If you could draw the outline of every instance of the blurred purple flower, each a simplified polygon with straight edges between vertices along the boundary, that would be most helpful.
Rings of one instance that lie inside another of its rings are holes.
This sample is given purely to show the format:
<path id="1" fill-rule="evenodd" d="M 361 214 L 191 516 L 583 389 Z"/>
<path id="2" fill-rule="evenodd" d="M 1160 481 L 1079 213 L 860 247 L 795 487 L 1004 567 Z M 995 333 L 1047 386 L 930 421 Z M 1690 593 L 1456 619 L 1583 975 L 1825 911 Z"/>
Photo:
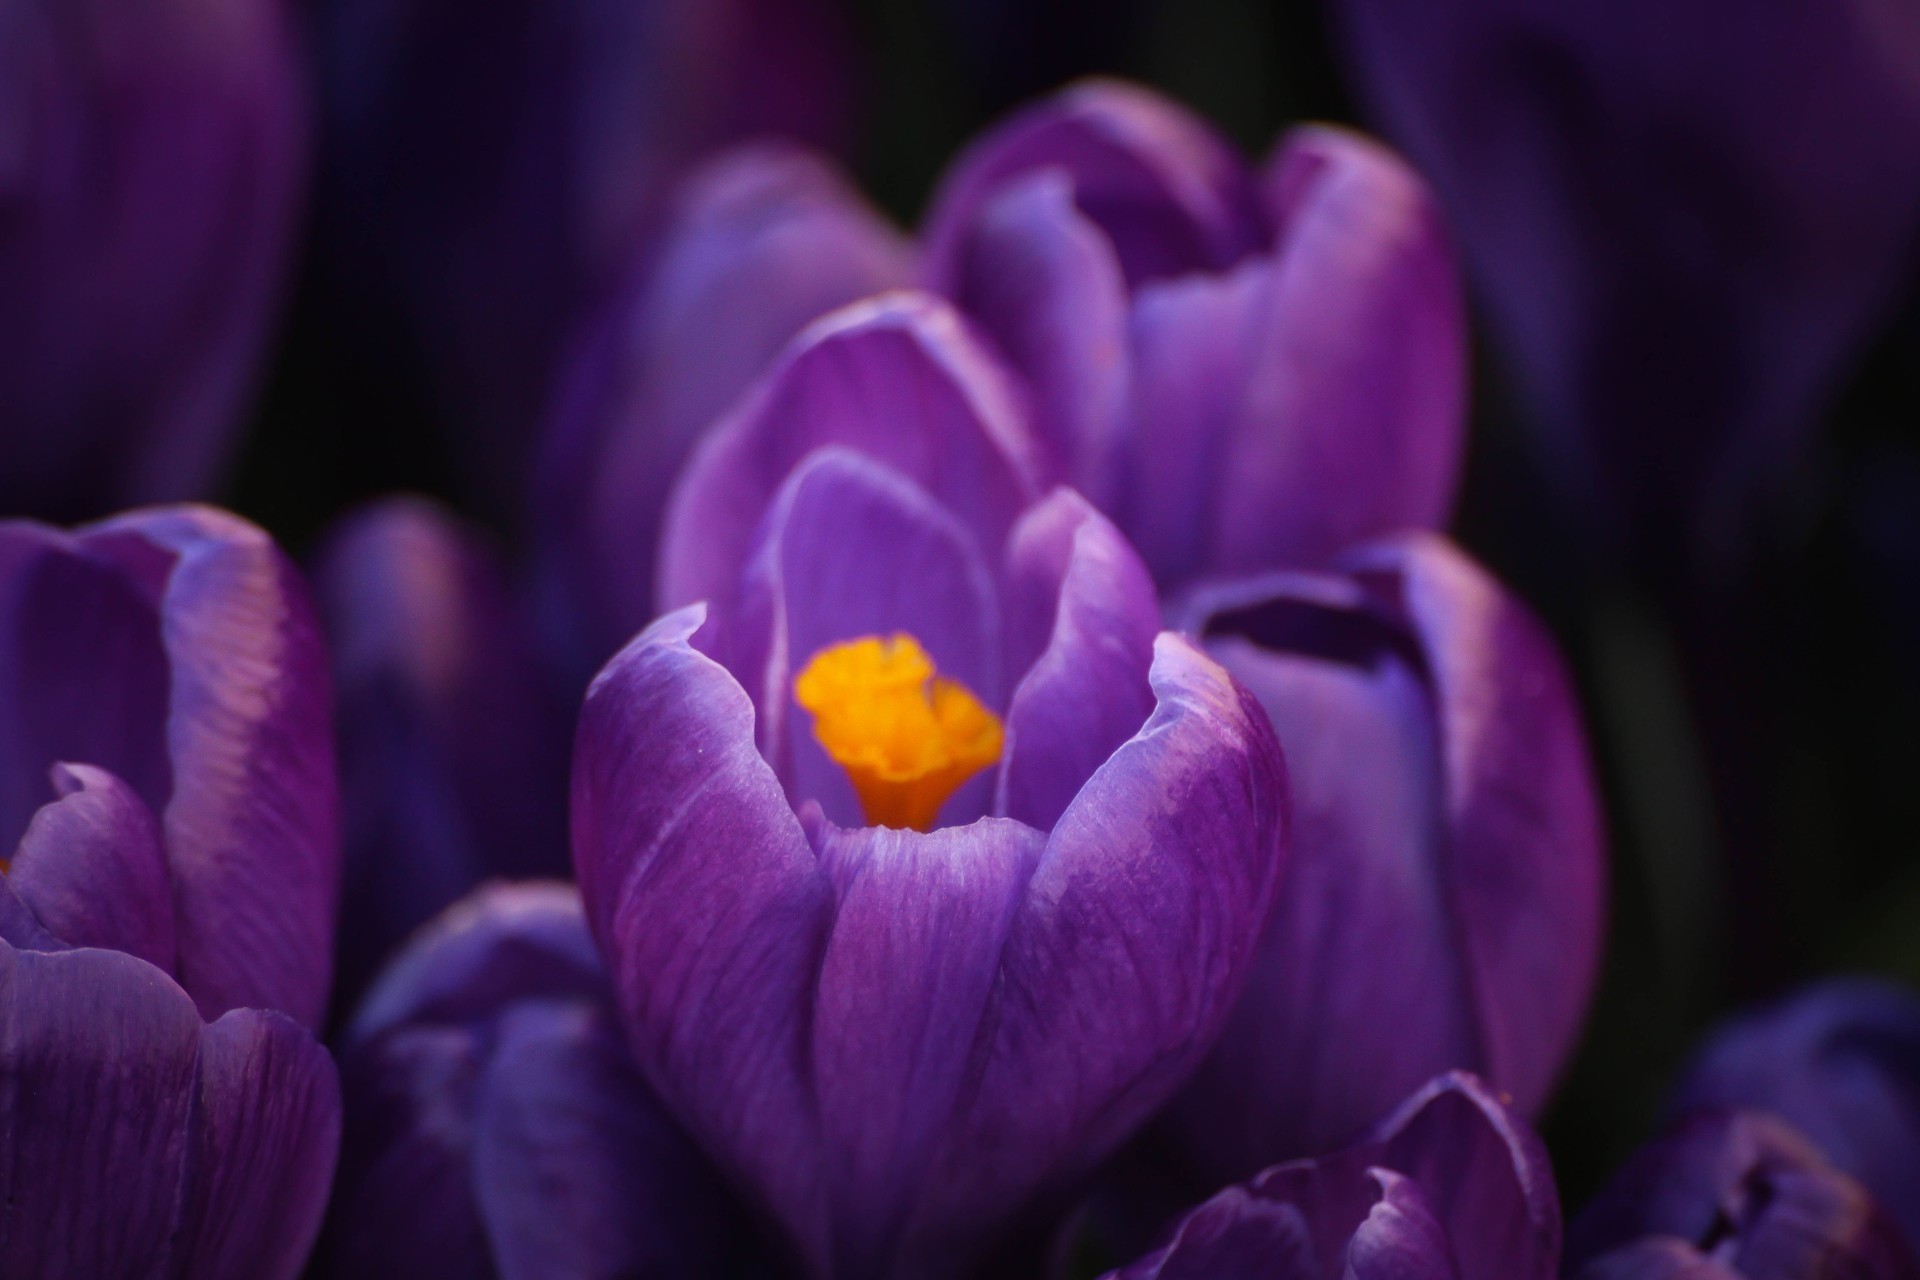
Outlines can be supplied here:
<path id="1" fill-rule="evenodd" d="M 661 560 L 663 597 L 690 605 L 658 621 L 603 669 L 588 695 L 577 739 L 573 791 L 574 864 L 633 1049 L 667 1106 L 784 1228 L 812 1274 L 852 1278 L 954 1275 L 1031 1240 L 1095 1164 L 1151 1114 L 1198 1063 L 1237 995 L 1280 875 L 1285 773 L 1265 717 L 1219 666 L 1160 626 L 1148 574 L 1110 524 L 1070 491 L 1036 500 L 1032 448 L 1014 386 L 948 307 L 909 293 L 854 306 L 814 324 L 696 452 L 671 501 Z"/>
<path id="2" fill-rule="evenodd" d="M 1912 1280 L 1920 1266 L 1863 1187 L 1826 1163 L 1814 1146 L 1781 1121 L 1758 1112 L 1700 1112 L 1636 1154 L 1574 1222 L 1568 1238 L 1569 1276 L 1586 1280 Z"/>
<path id="3" fill-rule="evenodd" d="M 665 190 L 686 166 L 717 145 L 770 131 L 825 145 L 843 134 L 851 79 L 842 15 L 831 0 L 672 0 L 634 5 L 598 0 L 512 0 L 478 10 L 429 0 L 326 0 L 318 7 L 328 126 L 322 189 L 327 277 L 347 295 L 336 300 L 340 325 L 358 328 L 390 313 L 419 353 L 445 421 L 459 432 L 461 456 L 498 498 L 519 499 L 556 353 L 567 334 L 645 255 Z"/>
<path id="4" fill-rule="evenodd" d="M 445 510 L 424 499 L 396 498 L 371 504 L 336 524 L 316 559 L 314 581 L 333 656 L 337 690 L 345 850 L 336 1004 L 354 999 L 388 952 L 414 928 L 486 878 L 562 874 L 567 867 L 566 775 L 571 716 L 536 657 L 533 638 L 487 542 Z"/>
<path id="5" fill-rule="evenodd" d="M 1866 338 L 1907 278 L 1920 217 L 1920 14 L 1881 0 L 1791 0 L 1762 7 L 1641 0 L 1550 6 L 1511 0 L 1461 0 L 1437 4 L 1366 0 L 1329 6 L 1345 35 L 1355 76 L 1389 133 L 1433 179 L 1453 218 L 1497 334 L 1538 411 L 1551 456 L 1593 520 L 1612 535 L 1639 529 L 1643 552 L 1672 559 L 1674 534 L 1726 543 L 1745 504 L 1777 486 Z"/>
<path id="6" fill-rule="evenodd" d="M 0 424 L 0 511 L 69 519 L 97 516 L 126 504 L 208 496 L 256 380 L 281 283 L 307 167 L 306 91 L 282 5 L 156 0 L 135 4 L 98 0 L 5 0 L 0 5 Z"/>
<path id="7" fill-rule="evenodd" d="M 1160 1127 L 1204 1186 L 1240 1177 L 1278 1159 L 1323 1153 L 1363 1132 L 1419 1082 L 1451 1067 L 1477 1071 L 1523 1116 L 1539 1112 L 1576 1041 L 1597 974 L 1604 929 L 1605 875 L 1599 802 L 1573 687 L 1546 631 L 1524 606 L 1463 553 L 1437 535 L 1420 533 L 1353 550 L 1328 573 L 1282 573 L 1210 584 L 1193 592 L 1174 618 L 1261 700 L 1287 753 L 1294 801 L 1293 855 L 1252 978 L 1220 1044 Z"/>
<path id="8" fill-rule="evenodd" d="M 12 897 L 61 943 L 126 950 L 177 979 L 207 1019 L 240 1007 L 277 1009 L 314 1028 L 327 1007 L 338 874 L 338 806 L 327 661 L 304 582 L 262 531 L 212 507 L 141 510 L 67 533 L 29 522 L 0 523 L 0 847 L 18 847 L 5 874 Z"/>
<path id="9" fill-rule="evenodd" d="M 693 1144 L 672 1124 L 635 1071 L 608 1008 L 605 981 L 573 887 L 557 883 L 490 884 L 448 910 L 413 939 L 375 983 L 344 1038 L 341 1063 L 348 1116 L 340 1179 L 318 1270 L 343 1277 L 432 1277 L 515 1280 L 563 1276 L 709 1277 L 730 1250 L 726 1230 L 737 1225 L 725 1194 Z"/>
<path id="10" fill-rule="evenodd" d="M 1866 1185 L 1920 1253 L 1920 996 L 1893 984 L 1870 979 L 1840 979 L 1814 984 L 1771 1006 L 1730 1021 L 1712 1035 L 1681 1078 L 1671 1101 L 1678 1113 L 1702 1107 L 1749 1108 L 1777 1113 L 1813 1141 L 1830 1161 Z"/>
<path id="11" fill-rule="evenodd" d="M 1180 1222 L 1166 1245 L 1113 1275 L 1113 1280 L 1205 1280 L 1244 1276 L 1275 1280 L 1555 1280 L 1561 1244 L 1561 1216 L 1550 1163 L 1536 1136 L 1485 1085 L 1463 1073 L 1439 1077 L 1411 1097 L 1366 1141 L 1330 1156 L 1276 1166 L 1202 1204 Z"/>

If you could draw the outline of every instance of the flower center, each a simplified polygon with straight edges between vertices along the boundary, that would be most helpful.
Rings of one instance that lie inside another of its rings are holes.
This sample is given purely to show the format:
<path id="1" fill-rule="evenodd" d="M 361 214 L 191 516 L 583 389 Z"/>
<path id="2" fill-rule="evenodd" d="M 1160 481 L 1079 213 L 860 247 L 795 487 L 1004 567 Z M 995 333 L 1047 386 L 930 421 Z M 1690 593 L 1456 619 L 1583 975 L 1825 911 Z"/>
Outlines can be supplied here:
<path id="1" fill-rule="evenodd" d="M 911 635 L 898 633 L 890 637 L 868 636 L 822 648 L 793 680 L 794 699 L 814 717 L 814 736 L 831 759 L 847 771 L 869 825 L 931 830 L 941 806 L 961 784 L 999 759 L 1003 743 L 1002 723 L 962 683 L 939 677 L 932 659 Z"/>

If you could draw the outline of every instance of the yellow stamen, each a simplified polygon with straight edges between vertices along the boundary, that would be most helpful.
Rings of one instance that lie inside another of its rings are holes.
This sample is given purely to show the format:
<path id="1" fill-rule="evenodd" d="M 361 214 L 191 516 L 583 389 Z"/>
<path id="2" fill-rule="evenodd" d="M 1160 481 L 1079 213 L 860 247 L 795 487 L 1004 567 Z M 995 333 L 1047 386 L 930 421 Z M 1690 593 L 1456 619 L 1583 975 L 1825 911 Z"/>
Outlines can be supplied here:
<path id="1" fill-rule="evenodd" d="M 999 759 L 1003 742 L 1002 722 L 961 683 L 937 676 L 933 661 L 911 635 L 898 633 L 890 637 L 868 636 L 827 647 L 814 655 L 793 682 L 795 701 L 814 716 L 814 735 L 827 754 L 847 771 L 869 825 L 930 830 L 943 804 L 961 784 Z"/>

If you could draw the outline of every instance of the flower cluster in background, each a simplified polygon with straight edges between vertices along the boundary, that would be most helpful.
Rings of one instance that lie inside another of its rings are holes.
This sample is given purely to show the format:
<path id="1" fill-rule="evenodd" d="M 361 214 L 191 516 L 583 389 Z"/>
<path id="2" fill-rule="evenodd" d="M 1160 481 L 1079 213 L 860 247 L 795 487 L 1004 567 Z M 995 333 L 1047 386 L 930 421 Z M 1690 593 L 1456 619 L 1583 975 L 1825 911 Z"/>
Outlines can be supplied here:
<path id="1" fill-rule="evenodd" d="M 0 1274 L 8 1277 L 899 1280 L 1920 1280 L 1920 349 L 1920 12 L 1874 0 L 1576 2 L 1550 14 L 1504 0 L 1011 4 L 985 0 L 0 0 L 0 974 Z"/>

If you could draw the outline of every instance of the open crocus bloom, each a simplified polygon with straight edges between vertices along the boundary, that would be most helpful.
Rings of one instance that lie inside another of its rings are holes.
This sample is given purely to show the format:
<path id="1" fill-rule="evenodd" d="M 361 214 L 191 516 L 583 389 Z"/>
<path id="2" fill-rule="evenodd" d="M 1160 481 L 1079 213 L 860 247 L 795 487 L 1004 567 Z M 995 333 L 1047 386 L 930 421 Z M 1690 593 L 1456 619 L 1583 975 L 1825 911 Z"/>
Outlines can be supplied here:
<path id="1" fill-rule="evenodd" d="M 809 330 L 698 452 L 675 495 L 661 568 L 669 599 L 699 600 L 660 619 L 605 667 L 589 692 L 576 741 L 573 850 L 584 900 L 637 1060 L 669 1108 L 782 1227 L 813 1274 L 852 1277 L 954 1275 L 1044 1226 L 1061 1197 L 1156 1108 L 1198 1063 L 1237 995 L 1281 870 L 1285 780 L 1279 750 L 1260 710 L 1220 667 L 1160 625 L 1148 574 L 1110 524 L 1070 491 L 1036 500 L 1021 404 L 953 312 L 927 297 L 897 294 L 832 315 Z"/>
<path id="2" fill-rule="evenodd" d="M 1505 1093 L 1522 1116 L 1538 1111 L 1573 1047 L 1598 969 L 1604 925 L 1604 854 L 1596 786 L 1573 688 L 1546 630 L 1499 582 L 1439 535 L 1416 533 L 1353 549 L 1326 572 L 1275 573 L 1206 584 L 1173 612 L 1259 699 L 1288 753 L 1295 822 L 1286 883 L 1241 1005 L 1215 1053 L 1161 1126 L 1203 1185 L 1216 1185 L 1280 1159 L 1321 1153 L 1352 1139 L 1419 1082 L 1451 1067 L 1472 1070 Z"/>
<path id="3" fill-rule="evenodd" d="M 1202 1204 L 1181 1220 L 1166 1245 L 1115 1274 L 1110 1280 L 1211 1280 L 1244 1276 L 1272 1280 L 1555 1280 L 1561 1243 L 1561 1212 L 1548 1157 L 1537 1136 L 1476 1078 L 1456 1072 L 1436 1079 L 1413 1095 L 1365 1141 L 1331 1156 L 1276 1166 Z"/>

